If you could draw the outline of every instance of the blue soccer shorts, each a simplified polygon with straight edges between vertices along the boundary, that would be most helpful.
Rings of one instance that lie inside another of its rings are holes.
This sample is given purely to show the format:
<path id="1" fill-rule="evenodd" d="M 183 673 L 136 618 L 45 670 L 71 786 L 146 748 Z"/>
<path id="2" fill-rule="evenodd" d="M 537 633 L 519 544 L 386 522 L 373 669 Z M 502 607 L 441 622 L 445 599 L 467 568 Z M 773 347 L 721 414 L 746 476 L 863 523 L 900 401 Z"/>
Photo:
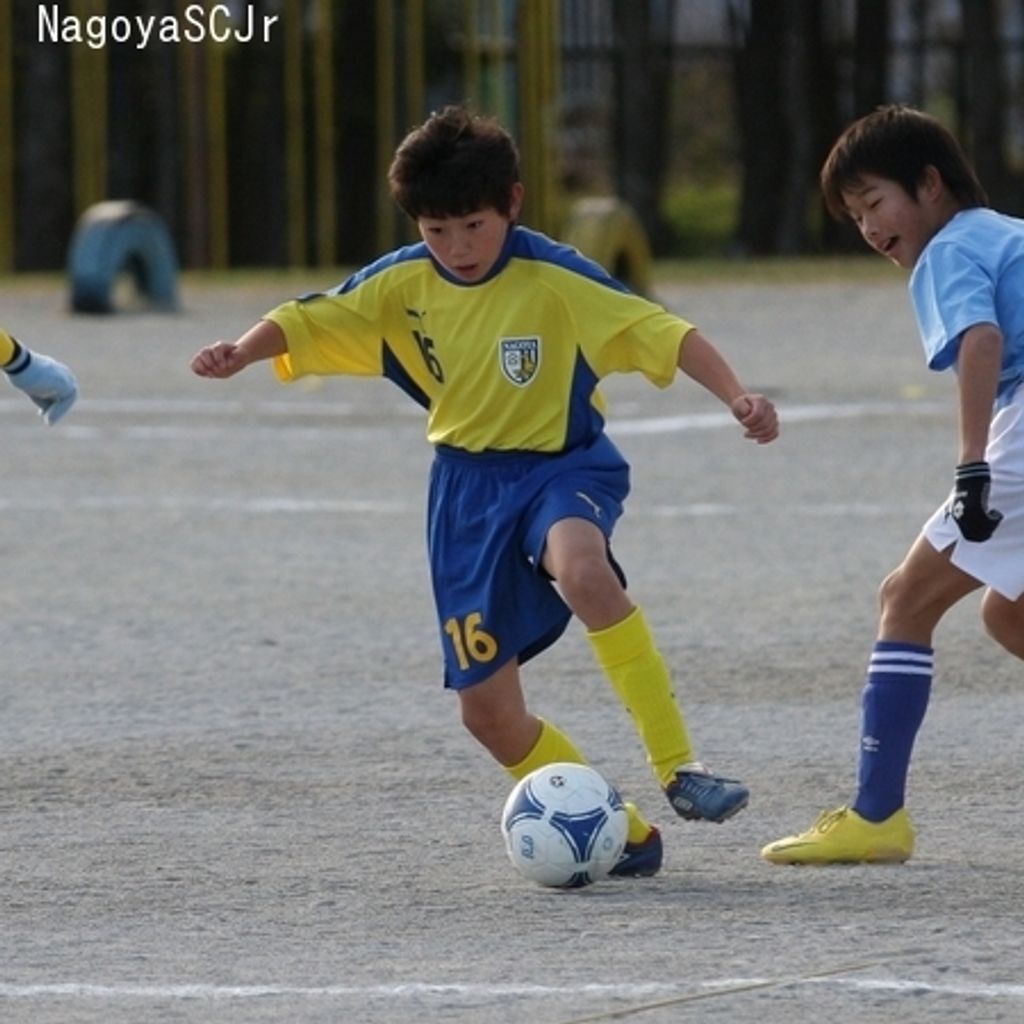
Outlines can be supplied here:
<path id="1" fill-rule="evenodd" d="M 629 467 L 618 450 L 603 434 L 591 444 L 562 454 L 503 452 L 475 454 L 439 445 L 429 479 L 427 538 L 432 582 L 443 647 L 445 686 L 458 690 L 482 681 L 514 657 L 521 664 L 553 643 L 567 627 L 572 613 L 541 566 L 547 534 L 554 523 L 575 516 L 597 524 L 609 542 L 629 490 Z"/>

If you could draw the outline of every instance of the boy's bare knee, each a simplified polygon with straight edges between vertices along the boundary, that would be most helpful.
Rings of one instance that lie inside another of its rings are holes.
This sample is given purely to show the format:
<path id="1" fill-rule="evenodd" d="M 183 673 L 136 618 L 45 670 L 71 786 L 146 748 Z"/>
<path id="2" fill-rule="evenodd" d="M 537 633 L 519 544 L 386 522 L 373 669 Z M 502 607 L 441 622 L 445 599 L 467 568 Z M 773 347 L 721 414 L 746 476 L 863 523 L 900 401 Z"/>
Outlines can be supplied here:
<path id="1" fill-rule="evenodd" d="M 598 557 L 577 559 L 563 569 L 562 575 L 555 578 L 564 600 L 588 630 L 604 629 L 624 619 L 633 609 L 633 605 L 607 557 L 603 553 Z"/>
<path id="2" fill-rule="evenodd" d="M 933 630 L 949 608 L 980 586 L 979 581 L 951 564 L 948 551 L 937 552 L 921 538 L 900 566 L 886 577 L 880 588 L 881 618 L 881 633 L 884 638 L 931 644 Z"/>
<path id="3" fill-rule="evenodd" d="M 901 566 L 886 577 L 882 582 L 879 593 L 880 607 L 880 635 L 887 638 L 930 645 L 932 632 L 948 605 L 919 580 L 913 579 Z"/>
<path id="4" fill-rule="evenodd" d="M 574 559 L 563 567 L 558 579 L 558 584 L 570 605 L 585 601 L 616 583 L 605 558 L 602 554 L 602 558 L 588 557 Z"/>
<path id="5" fill-rule="evenodd" d="M 501 726 L 501 718 L 492 706 L 478 702 L 463 701 L 461 705 L 461 719 L 464 726 L 479 742 L 489 747 L 500 732 Z"/>
<path id="6" fill-rule="evenodd" d="M 519 763 L 527 756 L 539 737 L 542 727 L 540 720 L 513 702 L 502 705 L 488 701 L 463 701 L 461 705 L 461 717 L 466 730 L 501 764 L 507 766 Z"/>
<path id="7" fill-rule="evenodd" d="M 983 624 L 989 636 L 1008 651 L 1020 658 L 1024 659 L 1024 602 L 1024 597 L 1013 603 L 990 589 L 983 600 L 981 612 Z"/>
<path id="8" fill-rule="evenodd" d="M 898 567 L 888 574 L 883 580 L 878 589 L 878 596 L 879 606 L 883 616 L 896 617 L 904 614 L 911 610 L 908 606 L 913 593 L 904 586 L 905 576 Z"/>

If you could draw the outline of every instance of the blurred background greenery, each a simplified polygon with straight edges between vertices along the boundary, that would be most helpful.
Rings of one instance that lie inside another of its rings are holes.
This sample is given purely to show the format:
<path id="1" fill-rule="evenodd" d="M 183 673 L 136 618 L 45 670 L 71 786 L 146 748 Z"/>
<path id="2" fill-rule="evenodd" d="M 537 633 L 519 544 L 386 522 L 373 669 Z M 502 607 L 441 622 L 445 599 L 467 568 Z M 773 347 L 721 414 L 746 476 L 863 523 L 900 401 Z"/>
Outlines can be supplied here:
<path id="1" fill-rule="evenodd" d="M 659 260 L 857 252 L 853 232 L 823 217 L 816 174 L 830 143 L 848 121 L 884 102 L 911 102 L 940 116 L 965 144 L 995 205 L 1010 212 L 1024 211 L 1024 0 L 360 0 L 261 0 L 212 4 L 151 0 L 67 0 L 62 5 L 0 0 L 0 272 L 59 269 L 78 218 L 93 204 L 112 198 L 141 202 L 166 221 L 185 268 L 330 266 L 360 263 L 412 236 L 384 191 L 383 176 L 394 147 L 407 130 L 443 103 L 464 101 L 503 120 L 519 138 L 528 193 L 525 222 L 553 234 L 572 233 L 574 203 L 582 197 L 612 196 L 634 214 L 645 243 Z M 149 19 L 164 39 L 142 42 L 137 19 Z"/>

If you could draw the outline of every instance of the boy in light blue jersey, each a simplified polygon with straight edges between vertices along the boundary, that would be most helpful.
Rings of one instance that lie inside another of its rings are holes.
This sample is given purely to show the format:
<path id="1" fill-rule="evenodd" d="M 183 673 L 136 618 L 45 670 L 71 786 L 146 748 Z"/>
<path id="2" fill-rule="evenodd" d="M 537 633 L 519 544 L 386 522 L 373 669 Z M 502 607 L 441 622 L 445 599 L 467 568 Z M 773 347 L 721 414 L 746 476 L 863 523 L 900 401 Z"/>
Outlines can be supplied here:
<path id="1" fill-rule="evenodd" d="M 78 389 L 76 379 L 67 366 L 48 356 L 32 351 L 15 340 L 11 335 L 0 329 L 0 367 L 5 373 L 10 384 L 27 395 L 37 405 L 39 414 L 49 426 L 57 423 L 70 409 L 77 399 Z"/>
<path id="2" fill-rule="evenodd" d="M 606 435 L 598 381 L 612 372 L 641 371 L 657 386 L 668 386 L 679 367 L 722 400 L 754 441 L 765 444 L 777 436 L 777 414 L 768 399 L 747 393 L 716 349 L 689 324 L 648 300 L 632 294 L 578 252 L 517 224 L 523 196 L 515 144 L 500 124 L 453 106 L 433 115 L 400 144 L 388 175 L 393 197 L 418 225 L 423 242 L 396 250 L 355 274 L 332 292 L 285 303 L 235 342 L 220 341 L 199 351 L 191 366 L 202 377 L 228 378 L 256 360 L 270 359 L 283 382 L 308 374 L 383 375 L 426 410 L 428 440 L 435 446 L 428 505 L 428 548 L 448 686 L 457 692 L 465 727 L 517 779 L 550 762 L 585 760 L 564 732 L 527 711 L 518 666 L 554 642 L 575 613 L 584 623 L 599 662 L 634 719 L 654 772 L 677 813 L 689 819 L 724 821 L 748 803 L 747 787 L 709 772 L 696 758 L 666 666 L 610 552 L 610 538 L 629 488 L 628 465 Z M 629 803 L 630 828 L 626 851 L 613 873 L 620 876 L 653 875 L 662 865 L 662 835 Z"/>
<path id="3" fill-rule="evenodd" d="M 903 803 L 912 748 L 928 704 L 933 672 L 933 632 L 944 613 L 967 594 L 985 586 L 981 617 L 990 636 L 1015 656 L 1024 658 L 1024 390 L 1024 223 L 988 208 L 985 193 L 955 139 L 933 118 L 904 106 L 887 106 L 851 124 L 836 142 L 820 174 L 826 203 L 836 218 L 851 217 L 871 247 L 911 273 L 908 289 L 930 369 L 956 371 L 959 397 L 959 455 L 951 494 L 926 523 L 903 562 L 882 584 L 880 625 L 864 686 L 858 784 L 853 804 L 823 813 L 809 830 L 765 846 L 761 854 L 771 863 L 902 862 L 912 856 L 915 834 Z"/>

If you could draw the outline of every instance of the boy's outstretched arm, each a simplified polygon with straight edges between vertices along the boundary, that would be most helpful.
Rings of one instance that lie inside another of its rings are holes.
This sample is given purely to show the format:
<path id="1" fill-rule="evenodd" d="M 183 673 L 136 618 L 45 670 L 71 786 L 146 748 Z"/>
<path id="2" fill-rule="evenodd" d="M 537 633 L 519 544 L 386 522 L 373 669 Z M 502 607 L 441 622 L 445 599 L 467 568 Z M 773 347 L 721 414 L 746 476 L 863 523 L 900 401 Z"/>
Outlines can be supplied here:
<path id="1" fill-rule="evenodd" d="M 221 340 L 202 348 L 191 360 L 190 369 L 199 376 L 222 379 L 230 377 L 254 362 L 285 354 L 288 350 L 285 335 L 278 325 L 268 320 L 261 320 L 236 341 L 230 342 Z"/>
<path id="2" fill-rule="evenodd" d="M 777 438 L 779 430 L 777 413 L 772 402 L 762 395 L 749 393 L 739 381 L 722 355 L 697 329 L 687 331 L 680 345 L 678 365 L 682 371 L 721 400 L 745 429 L 745 436 L 762 445 Z"/>
<path id="3" fill-rule="evenodd" d="M 1002 361 L 1003 339 L 1000 330 L 993 324 L 983 323 L 967 329 L 962 338 L 957 362 L 958 374 L 960 429 L 959 461 L 963 463 L 984 460 L 993 406 L 995 402 Z"/>
<path id="4" fill-rule="evenodd" d="M 37 405 L 40 414 L 48 425 L 53 425 L 67 413 L 77 399 L 78 391 L 77 381 L 67 366 L 49 357 L 30 350 L 0 329 L 0 367 L 6 374 L 11 385 L 22 391 Z"/>
<path id="5" fill-rule="evenodd" d="M 983 542 L 989 539 L 1003 518 L 999 511 L 988 507 L 988 496 L 991 483 L 990 468 L 986 458 L 990 419 L 997 392 L 1002 360 L 1003 338 L 1001 331 L 994 324 L 982 323 L 969 328 L 962 337 L 957 361 L 960 425 L 959 461 L 956 468 L 954 494 L 947 508 L 966 540 Z"/>

